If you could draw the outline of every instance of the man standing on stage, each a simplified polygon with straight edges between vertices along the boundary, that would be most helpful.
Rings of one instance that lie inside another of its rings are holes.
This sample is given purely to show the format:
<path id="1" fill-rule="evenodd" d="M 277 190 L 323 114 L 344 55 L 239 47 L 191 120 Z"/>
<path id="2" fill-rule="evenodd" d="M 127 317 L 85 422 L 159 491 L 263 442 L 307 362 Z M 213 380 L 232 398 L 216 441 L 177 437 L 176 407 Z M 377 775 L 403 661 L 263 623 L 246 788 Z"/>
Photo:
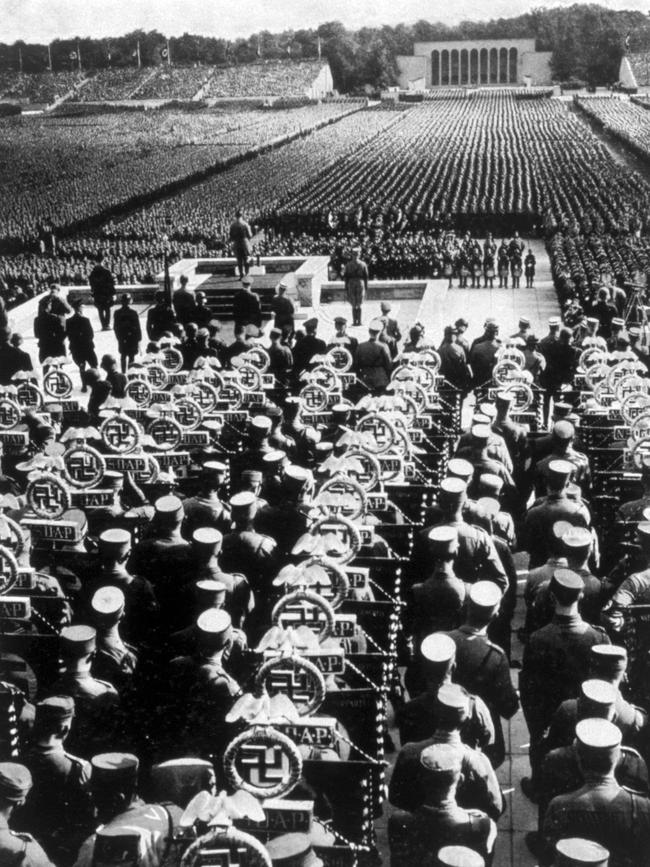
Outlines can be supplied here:
<path id="1" fill-rule="evenodd" d="M 343 276 L 347 298 L 352 307 L 353 315 L 353 326 L 361 325 L 361 310 L 368 286 L 368 269 L 366 263 L 359 258 L 360 248 L 356 247 L 352 249 L 352 257 L 345 266 Z"/>
<path id="2" fill-rule="evenodd" d="M 115 283 L 112 273 L 103 265 L 103 255 L 99 254 L 97 258 L 97 263 L 90 273 L 89 277 L 89 281 L 92 297 L 98 312 L 101 326 L 103 331 L 110 330 L 110 311 L 112 306 L 115 302 L 116 292 Z"/>
<path id="3" fill-rule="evenodd" d="M 237 266 L 240 280 L 249 273 L 249 258 L 251 254 L 251 249 L 252 231 L 250 226 L 243 217 L 242 212 L 238 210 L 235 215 L 235 219 L 230 227 L 229 236 L 231 242 L 233 246 L 233 252 L 237 262 Z"/>

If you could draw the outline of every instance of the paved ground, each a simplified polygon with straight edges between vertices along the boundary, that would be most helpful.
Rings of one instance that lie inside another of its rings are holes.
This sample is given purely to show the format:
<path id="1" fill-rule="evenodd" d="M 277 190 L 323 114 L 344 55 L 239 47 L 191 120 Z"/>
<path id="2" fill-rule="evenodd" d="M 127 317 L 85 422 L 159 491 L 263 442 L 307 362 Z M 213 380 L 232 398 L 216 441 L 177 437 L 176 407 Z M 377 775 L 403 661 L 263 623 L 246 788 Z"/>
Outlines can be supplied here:
<path id="1" fill-rule="evenodd" d="M 392 315 L 396 318 L 405 338 L 410 328 L 417 319 L 425 325 L 427 337 L 437 346 L 441 340 L 444 326 L 463 316 L 469 323 L 468 336 L 470 340 L 481 334 L 484 321 L 490 315 L 501 324 L 501 336 L 516 333 L 520 314 L 529 317 L 534 332 L 540 337 L 547 334 L 547 318 L 558 313 L 557 299 L 551 278 L 550 263 L 542 241 L 532 240 L 531 244 L 537 260 L 537 273 L 534 289 L 459 289 L 455 280 L 452 289 L 447 289 L 448 281 L 444 279 L 430 281 L 421 300 L 409 299 L 392 301 Z M 325 338 L 334 331 L 333 320 L 336 315 L 344 315 L 351 320 L 351 308 L 345 301 L 322 305 L 317 312 L 322 324 L 320 330 Z M 363 306 L 363 326 L 348 328 L 349 333 L 361 340 L 367 339 L 367 323 L 380 313 L 380 301 L 368 301 Z"/>

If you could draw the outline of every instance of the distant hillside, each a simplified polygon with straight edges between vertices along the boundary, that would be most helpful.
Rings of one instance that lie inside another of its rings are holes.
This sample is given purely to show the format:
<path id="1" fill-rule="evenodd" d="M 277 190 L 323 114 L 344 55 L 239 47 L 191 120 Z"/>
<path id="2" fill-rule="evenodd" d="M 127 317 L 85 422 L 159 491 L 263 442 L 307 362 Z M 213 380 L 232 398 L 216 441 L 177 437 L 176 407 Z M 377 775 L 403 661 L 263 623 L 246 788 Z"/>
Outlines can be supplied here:
<path id="1" fill-rule="evenodd" d="M 200 64 L 232 66 L 267 59 L 316 59 L 319 53 L 330 63 L 336 88 L 343 92 L 383 87 L 396 81 L 395 55 L 412 53 L 413 42 L 446 39 L 535 37 L 538 50 L 553 51 L 552 67 L 555 80 L 579 79 L 595 86 L 616 82 L 626 36 L 630 34 L 630 51 L 650 49 L 650 17 L 636 11 L 613 11 L 597 4 L 576 4 L 570 7 L 534 9 L 517 17 L 484 21 L 465 21 L 453 27 L 440 23 L 421 20 L 413 24 L 349 30 L 338 21 L 323 23 L 315 30 L 308 29 L 273 33 L 265 31 L 234 41 L 188 34 L 169 40 L 169 56 L 174 64 L 186 66 Z M 138 55 L 143 66 L 152 66 L 167 62 L 167 40 L 157 31 L 136 31 L 117 38 L 56 40 L 51 44 L 49 57 L 48 46 L 22 43 L 11 45 L 0 43 L 0 71 L 21 69 L 25 72 L 42 72 L 51 60 L 54 71 L 72 71 L 80 65 L 85 69 L 135 67 Z"/>

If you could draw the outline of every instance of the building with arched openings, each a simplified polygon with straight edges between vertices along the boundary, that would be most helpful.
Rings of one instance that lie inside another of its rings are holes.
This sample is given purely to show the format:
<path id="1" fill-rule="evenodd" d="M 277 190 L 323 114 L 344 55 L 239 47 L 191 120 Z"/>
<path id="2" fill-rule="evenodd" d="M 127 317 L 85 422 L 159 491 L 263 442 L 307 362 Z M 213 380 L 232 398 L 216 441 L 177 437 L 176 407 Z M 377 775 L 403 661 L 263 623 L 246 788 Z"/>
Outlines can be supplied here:
<path id="1" fill-rule="evenodd" d="M 400 87 L 405 90 L 421 90 L 439 87 L 476 86 L 551 85 L 550 52 L 536 52 L 534 39 L 504 39 L 500 40 L 464 40 L 415 43 L 413 56 L 401 55 L 397 57 Z"/>

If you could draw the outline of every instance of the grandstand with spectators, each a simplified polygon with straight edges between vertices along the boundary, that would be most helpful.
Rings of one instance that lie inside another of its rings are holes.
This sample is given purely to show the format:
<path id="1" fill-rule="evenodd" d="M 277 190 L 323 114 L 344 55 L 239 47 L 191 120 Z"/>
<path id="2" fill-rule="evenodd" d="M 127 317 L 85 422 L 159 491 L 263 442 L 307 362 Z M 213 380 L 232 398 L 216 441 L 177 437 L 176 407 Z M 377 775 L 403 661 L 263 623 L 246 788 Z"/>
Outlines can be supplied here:
<path id="1" fill-rule="evenodd" d="M 0 101 L 29 105 L 46 105 L 65 100 L 82 103 L 109 103 L 159 101 L 187 101 L 203 99 L 214 101 L 221 99 L 261 99 L 265 100 L 288 99 L 313 100 L 332 95 L 334 91 L 331 69 L 326 61 L 283 60 L 279 61 L 268 60 L 234 66 L 194 66 L 188 67 L 161 65 L 153 67 L 108 69 L 98 70 L 85 76 L 82 72 L 48 72 L 38 73 L 0 72 Z"/>

